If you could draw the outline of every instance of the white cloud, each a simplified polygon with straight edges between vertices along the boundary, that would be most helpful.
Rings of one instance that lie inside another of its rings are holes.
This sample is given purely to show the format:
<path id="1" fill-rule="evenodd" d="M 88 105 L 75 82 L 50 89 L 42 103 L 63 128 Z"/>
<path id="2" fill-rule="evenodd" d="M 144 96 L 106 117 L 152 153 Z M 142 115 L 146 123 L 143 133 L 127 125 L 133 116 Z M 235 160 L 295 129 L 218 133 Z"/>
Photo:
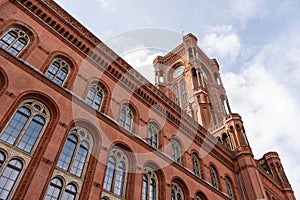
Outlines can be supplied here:
<path id="1" fill-rule="evenodd" d="M 239 53 L 241 46 L 239 38 L 235 31 L 233 29 L 231 25 L 225 25 L 221 26 L 209 27 L 209 33 L 205 35 L 203 39 L 202 40 L 201 47 L 209 56 L 213 56 L 225 61 L 226 60 L 229 64 L 235 61 Z"/>
<path id="2" fill-rule="evenodd" d="M 300 119 L 300 97 L 298 89 L 300 82 L 300 62 L 299 58 L 300 52 L 299 48 L 300 40 L 296 35 L 290 34 L 286 34 L 285 36 L 263 46 L 249 62 L 245 63 L 239 72 L 230 72 L 223 75 L 224 83 L 232 106 L 232 110 L 240 113 L 243 119 L 248 137 L 256 158 L 258 158 L 269 151 L 274 151 L 278 152 L 284 167 L 295 193 L 297 193 L 296 189 L 300 187 L 300 155 L 299 157 L 300 148 L 299 144 L 300 138 L 300 134 L 298 130 Z"/>
<path id="3" fill-rule="evenodd" d="M 100 6 L 104 9 L 114 9 L 114 8 L 116 4 L 116 0 L 97 0 L 100 4 Z"/>
<path id="4" fill-rule="evenodd" d="M 249 1 L 241 0 L 231 0 L 231 11 L 233 15 L 243 21 L 245 21 L 252 18 L 259 18 L 264 16 L 266 11 L 265 8 L 265 0 L 247 0 Z"/>

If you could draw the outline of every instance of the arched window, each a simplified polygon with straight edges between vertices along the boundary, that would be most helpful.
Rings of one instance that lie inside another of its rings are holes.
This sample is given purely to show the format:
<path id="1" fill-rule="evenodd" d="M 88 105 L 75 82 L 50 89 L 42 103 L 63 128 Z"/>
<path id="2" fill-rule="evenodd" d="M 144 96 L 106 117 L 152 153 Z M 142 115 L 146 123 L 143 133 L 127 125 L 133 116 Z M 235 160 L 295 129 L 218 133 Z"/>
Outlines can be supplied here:
<path id="1" fill-rule="evenodd" d="M 175 162 L 180 163 L 181 163 L 181 154 L 180 145 L 178 141 L 174 139 L 172 139 L 172 158 Z"/>
<path id="2" fill-rule="evenodd" d="M 44 131 L 45 125 L 49 119 L 50 114 L 47 108 L 41 103 L 37 101 L 33 100 L 29 100 L 22 102 L 16 112 L 11 119 L 4 130 L 1 132 L 0 140 L 5 142 L 18 148 L 26 152 L 27 153 L 31 153 L 32 149 L 36 144 L 39 139 L 42 132 Z"/>
<path id="3" fill-rule="evenodd" d="M 9 196 L 14 187 L 16 182 L 23 167 L 23 165 L 21 161 L 17 159 L 11 159 L 6 166 L 3 171 L 0 178 L 0 199 L 7 200 L 5 199 L 9 199 Z"/>
<path id="4" fill-rule="evenodd" d="M 148 144 L 155 148 L 159 147 L 158 146 L 158 139 L 159 129 L 157 125 L 153 123 L 150 123 L 148 129 Z"/>
<path id="5" fill-rule="evenodd" d="M 75 185 L 73 184 L 68 184 L 63 195 L 62 199 L 65 200 L 75 200 L 76 195 L 77 191 L 77 189 Z"/>
<path id="6" fill-rule="evenodd" d="M 133 119 L 133 115 L 132 111 L 129 107 L 128 105 L 124 105 L 121 110 L 120 117 L 120 123 L 119 121 L 120 126 L 124 128 L 129 131 L 131 131 L 132 127 Z"/>
<path id="7" fill-rule="evenodd" d="M 81 127 L 74 127 L 70 132 L 66 142 L 65 143 L 57 164 L 57 167 L 64 170 L 69 172 L 74 175 L 78 177 L 81 177 L 82 173 L 83 173 L 86 162 L 87 162 L 89 150 L 91 145 L 92 145 L 92 140 L 87 130 Z"/>
<path id="8" fill-rule="evenodd" d="M 221 85 L 222 85 L 221 79 L 218 73 L 214 73 L 214 76 L 216 85 L 220 86 Z"/>
<path id="9" fill-rule="evenodd" d="M 179 93 L 179 89 L 178 84 L 176 84 L 174 85 L 174 89 L 175 101 L 176 105 L 180 106 L 180 100 Z"/>
<path id="10" fill-rule="evenodd" d="M 213 187 L 217 188 L 218 190 L 218 187 L 217 174 L 215 168 L 212 166 L 210 166 L 210 174 Z"/>
<path id="11" fill-rule="evenodd" d="M 62 86 L 69 72 L 69 64 L 64 60 L 60 58 L 56 58 L 51 64 L 45 74 L 45 76 L 57 84 Z"/>
<path id="12" fill-rule="evenodd" d="M 232 186 L 231 179 L 230 181 L 229 177 L 227 177 L 225 178 L 226 184 L 228 195 L 230 198 L 230 199 L 234 199 L 233 191 Z"/>
<path id="13" fill-rule="evenodd" d="M 69 184 L 65 187 L 63 182 L 61 178 L 55 177 L 51 180 L 51 181 L 44 199 L 47 200 L 56 200 L 60 199 L 65 200 L 75 200 L 77 191 L 77 189 L 75 185 L 71 183 Z M 63 193 L 61 192 L 64 191 Z"/>
<path id="14" fill-rule="evenodd" d="M 150 168 L 146 167 L 144 170 L 143 180 L 142 189 L 142 200 L 157 200 L 158 198 L 158 193 L 157 195 L 158 189 L 158 181 L 156 173 Z"/>
<path id="15" fill-rule="evenodd" d="M 184 197 L 183 192 L 181 188 L 177 183 L 173 182 L 172 183 L 172 200 L 184 200 Z"/>
<path id="16" fill-rule="evenodd" d="M 180 83 L 181 87 L 181 92 L 183 104 L 185 107 L 188 103 L 187 94 L 186 86 L 186 83 L 184 79 L 182 79 Z"/>
<path id="17" fill-rule="evenodd" d="M 199 177 L 201 176 L 200 173 L 199 161 L 198 157 L 196 153 L 192 153 L 192 158 L 194 170 L 195 175 Z"/>
<path id="18" fill-rule="evenodd" d="M 108 192 L 116 195 L 121 197 L 124 196 L 125 186 L 127 175 L 128 159 L 126 155 L 121 149 L 115 148 L 111 150 L 110 155 L 108 159 L 108 162 L 105 176 L 103 189 Z"/>
<path id="19" fill-rule="evenodd" d="M 15 56 L 16 56 L 28 45 L 30 40 L 28 35 L 23 31 L 19 29 L 15 28 L 13 28 L 11 29 L 1 37 L 0 42 L 0 47 L 4 49 L 8 52 Z"/>
<path id="20" fill-rule="evenodd" d="M 195 200 L 207 200 L 206 196 L 201 192 L 197 192 L 196 197 L 195 195 Z"/>
<path id="21" fill-rule="evenodd" d="M 223 133 L 222 136 L 222 142 L 226 148 L 231 149 L 232 149 L 231 141 L 229 136 L 225 133 Z"/>
<path id="22" fill-rule="evenodd" d="M 91 85 L 86 98 L 86 103 L 92 107 L 96 110 L 99 110 L 104 97 L 104 90 L 102 86 L 98 83 L 99 84 L 93 84 Z"/>
<path id="23" fill-rule="evenodd" d="M 228 101 L 225 95 L 221 95 L 220 97 L 223 113 L 225 115 L 227 115 L 231 113 L 231 109 L 230 109 Z"/>
<path id="24" fill-rule="evenodd" d="M 4 153 L 0 151 L 0 170 L 1 168 L 1 167 L 3 164 L 5 160 L 5 154 Z"/>

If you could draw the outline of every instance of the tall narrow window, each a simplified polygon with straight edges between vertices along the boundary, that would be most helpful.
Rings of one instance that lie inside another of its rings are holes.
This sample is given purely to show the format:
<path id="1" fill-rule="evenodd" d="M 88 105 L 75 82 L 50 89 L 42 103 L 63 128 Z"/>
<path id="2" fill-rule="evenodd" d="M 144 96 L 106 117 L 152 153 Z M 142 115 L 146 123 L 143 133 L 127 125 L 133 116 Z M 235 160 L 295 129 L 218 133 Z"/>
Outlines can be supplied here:
<path id="1" fill-rule="evenodd" d="M 230 198 L 230 199 L 234 199 L 234 197 L 232 187 L 231 180 L 227 177 L 225 178 L 226 184 L 228 195 Z"/>
<path id="2" fill-rule="evenodd" d="M 158 199 L 157 195 L 158 187 L 157 189 L 158 185 L 157 186 L 158 181 L 156 173 L 150 168 L 146 167 L 144 170 L 143 180 L 142 189 L 142 200 L 156 200 Z"/>
<path id="3" fill-rule="evenodd" d="M 181 157 L 180 153 L 181 154 L 180 146 L 178 141 L 174 139 L 172 139 L 172 158 L 175 162 L 180 163 L 181 163 L 181 158 L 179 157 Z"/>
<path id="4" fill-rule="evenodd" d="M 172 200 L 184 200 L 184 197 L 183 192 L 181 188 L 177 183 L 173 182 L 172 185 Z"/>
<path id="5" fill-rule="evenodd" d="M 124 105 L 121 110 L 120 117 L 120 123 L 119 121 L 120 126 L 124 128 L 129 131 L 131 131 L 132 128 L 133 116 L 132 110 L 130 109 L 128 105 Z"/>
<path id="6" fill-rule="evenodd" d="M 228 101 L 225 95 L 221 95 L 220 97 L 223 113 L 225 115 L 227 115 L 231 113 L 231 109 L 230 109 Z"/>
<path id="7" fill-rule="evenodd" d="M 108 162 L 104 180 L 104 184 L 103 186 L 104 192 L 103 196 L 107 196 L 105 194 L 106 192 L 111 193 L 112 193 L 118 196 L 123 197 L 125 192 L 125 184 L 127 175 L 128 159 L 125 153 L 121 150 L 117 148 L 115 148 L 111 150 L 110 155 L 108 159 Z"/>
<path id="8" fill-rule="evenodd" d="M 199 161 L 198 157 L 194 152 L 192 155 L 193 166 L 194 168 L 194 172 L 196 176 L 200 177 Z"/>
<path id="9" fill-rule="evenodd" d="M 186 83 L 184 79 L 182 80 L 181 81 L 181 92 L 183 104 L 185 107 L 188 103 L 187 94 L 186 86 Z"/>
<path id="10" fill-rule="evenodd" d="M 158 139 L 159 129 L 157 125 L 153 123 L 150 123 L 148 129 L 148 144 L 155 148 L 159 147 L 158 146 Z"/>
<path id="11" fill-rule="evenodd" d="M 27 153 L 31 153 L 32 149 L 36 145 L 37 141 L 44 129 L 45 125 L 48 120 L 50 116 L 48 109 L 44 105 L 39 102 L 32 100 L 28 100 L 21 103 L 21 104 L 9 122 L 4 130 L 1 134 L 0 139 L 1 140 L 22 150 Z"/>
<path id="12" fill-rule="evenodd" d="M 180 100 L 179 93 L 179 89 L 178 84 L 176 84 L 174 85 L 174 89 L 175 101 L 176 105 L 180 106 Z"/>
<path id="13" fill-rule="evenodd" d="M 88 131 L 82 127 L 74 127 L 70 132 L 66 142 L 65 143 L 62 151 L 60 155 L 59 160 L 57 164 L 57 167 L 61 169 L 69 172 L 74 175 L 78 177 L 81 177 L 88 158 L 89 148 L 90 150 L 90 145 L 88 145 L 92 143 L 92 141 Z"/>
<path id="14" fill-rule="evenodd" d="M 218 189 L 218 187 L 217 176 L 216 171 L 213 166 L 210 166 L 210 174 L 213 187 L 214 187 Z"/>
<path id="15" fill-rule="evenodd" d="M 103 87 L 101 87 L 99 83 L 97 84 L 93 84 L 91 85 L 88 93 L 86 99 L 86 103 L 92 107 L 96 110 L 99 110 L 101 106 L 102 101 L 104 96 L 104 92 Z"/>
<path id="16" fill-rule="evenodd" d="M 28 35 L 23 31 L 19 29 L 15 28 L 14 28 L 12 29 L 11 29 L 1 37 L 0 42 L 0 47 L 4 49 L 8 52 L 15 56 L 16 56 L 28 45 L 30 40 Z"/>
<path id="17" fill-rule="evenodd" d="M 47 71 L 45 74 L 45 76 L 54 82 L 59 85 L 63 85 L 64 82 L 67 76 L 69 71 L 69 67 L 68 63 L 65 60 L 58 58 L 52 62 Z"/>
<path id="18" fill-rule="evenodd" d="M 59 195 L 60 196 L 63 185 L 63 183 L 61 179 L 59 178 L 53 178 L 51 181 L 46 194 L 45 199 L 46 200 L 55 200 L 59 199 Z"/>
<path id="19" fill-rule="evenodd" d="M 23 167 L 23 165 L 21 161 L 17 159 L 14 159 L 10 160 L 5 168 L 2 173 L 0 179 L 0 199 L 6 200 L 7 199 L 8 199 L 10 194 L 13 189 L 21 171 Z"/>

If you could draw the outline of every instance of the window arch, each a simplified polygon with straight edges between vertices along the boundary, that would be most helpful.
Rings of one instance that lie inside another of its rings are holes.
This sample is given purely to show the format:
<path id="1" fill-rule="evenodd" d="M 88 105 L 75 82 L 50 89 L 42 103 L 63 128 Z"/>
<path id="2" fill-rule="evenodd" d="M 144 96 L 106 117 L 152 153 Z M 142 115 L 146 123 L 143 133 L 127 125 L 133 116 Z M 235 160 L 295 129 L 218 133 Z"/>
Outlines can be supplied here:
<path id="1" fill-rule="evenodd" d="M 108 160 L 105 176 L 104 181 L 103 189 L 108 192 L 116 195 L 120 197 L 123 197 L 125 193 L 125 188 L 127 176 L 128 166 L 128 160 L 127 156 L 121 149 L 117 148 L 113 148 L 110 153 Z"/>
<path id="2" fill-rule="evenodd" d="M 180 163 L 181 163 L 181 151 L 179 142 L 175 139 L 172 139 L 172 158 L 175 162 Z"/>
<path id="3" fill-rule="evenodd" d="M 222 136 L 222 142 L 226 148 L 231 149 L 232 149 L 232 145 L 230 136 L 225 133 L 223 133 Z"/>
<path id="4" fill-rule="evenodd" d="M 0 140 L 16 147 L 27 153 L 31 153 L 32 150 L 36 145 L 50 117 L 49 111 L 44 104 L 34 100 L 27 100 L 22 102 L 17 110 L 6 126 L 6 128 L 1 132 Z"/>
<path id="5" fill-rule="evenodd" d="M 226 176 L 225 178 L 226 186 L 228 194 L 228 196 L 231 198 L 229 199 L 234 199 L 234 197 L 232 183 L 229 177 Z"/>
<path id="6" fill-rule="evenodd" d="M 88 93 L 86 97 L 86 101 L 85 102 L 96 110 L 99 110 L 101 106 L 101 104 L 104 98 L 104 90 L 103 86 L 99 85 L 101 84 L 99 83 L 95 84 L 92 84 L 89 89 Z"/>
<path id="7" fill-rule="evenodd" d="M 78 177 L 81 177 L 88 159 L 89 155 L 88 155 L 90 150 L 92 146 L 92 140 L 88 131 L 82 127 L 76 127 L 72 128 L 64 145 L 63 149 L 60 155 L 57 165 L 58 168 L 66 171 Z"/>
<path id="8" fill-rule="evenodd" d="M 160 131 L 158 126 L 155 123 L 151 122 L 148 127 L 148 144 L 153 147 L 156 148 L 158 148 L 158 137 L 159 131 Z"/>
<path id="9" fill-rule="evenodd" d="M 30 40 L 29 36 L 23 31 L 20 29 L 16 28 L 12 28 L 2 36 L 0 40 L 0 47 L 2 48 L 11 54 L 15 56 L 18 56 L 23 49 L 29 44 Z"/>
<path id="10" fill-rule="evenodd" d="M 66 186 L 65 186 L 63 181 L 62 179 L 58 177 L 54 177 L 51 181 L 48 187 L 47 192 L 44 199 L 47 200 L 56 200 L 60 199 L 67 200 L 75 200 L 77 192 L 77 187 L 72 183 L 71 183 Z"/>
<path id="11" fill-rule="evenodd" d="M 183 102 L 182 102 L 185 107 L 188 103 L 187 94 L 186 83 L 184 79 L 182 79 L 180 83 L 181 87 L 181 97 Z"/>
<path id="12" fill-rule="evenodd" d="M 16 183 L 23 168 L 23 164 L 19 159 L 15 158 L 9 161 L 3 170 L 1 175 L 0 178 L 0 198 L 4 200 L 9 199 L 9 194 L 10 196 L 11 192 L 15 186 Z"/>
<path id="13" fill-rule="evenodd" d="M 172 200 L 184 200 L 184 197 L 182 189 L 176 182 L 172 182 L 172 195 L 171 193 L 172 197 Z"/>
<path id="14" fill-rule="evenodd" d="M 199 159 L 196 153 L 192 153 L 192 158 L 194 170 L 194 174 L 199 177 L 201 177 L 200 168 Z"/>
<path id="15" fill-rule="evenodd" d="M 58 85 L 62 86 L 66 79 L 68 75 L 70 68 L 69 64 L 63 59 L 59 58 L 55 58 L 57 59 L 54 59 L 47 70 L 45 74 L 46 77 L 54 82 Z"/>
<path id="16" fill-rule="evenodd" d="M 218 189 L 218 187 L 217 174 L 215 168 L 212 166 L 210 166 L 210 171 L 211 181 L 214 188 Z"/>
<path id="17" fill-rule="evenodd" d="M 173 90 L 174 88 L 175 101 L 176 105 L 180 106 L 180 102 L 179 89 L 178 84 L 175 84 Z"/>
<path id="18" fill-rule="evenodd" d="M 133 117 L 133 113 L 129 106 L 130 105 L 123 105 L 121 111 L 120 115 L 120 119 L 119 123 L 121 127 L 125 128 L 126 130 L 131 131 L 132 129 Z"/>
<path id="19" fill-rule="evenodd" d="M 146 167 L 144 170 L 143 180 L 142 189 L 142 200 L 157 200 L 158 198 L 158 179 L 156 173 L 150 168 Z"/>
<path id="20" fill-rule="evenodd" d="M 195 195 L 195 200 L 207 200 L 206 196 L 201 192 L 197 192 L 196 197 Z"/>

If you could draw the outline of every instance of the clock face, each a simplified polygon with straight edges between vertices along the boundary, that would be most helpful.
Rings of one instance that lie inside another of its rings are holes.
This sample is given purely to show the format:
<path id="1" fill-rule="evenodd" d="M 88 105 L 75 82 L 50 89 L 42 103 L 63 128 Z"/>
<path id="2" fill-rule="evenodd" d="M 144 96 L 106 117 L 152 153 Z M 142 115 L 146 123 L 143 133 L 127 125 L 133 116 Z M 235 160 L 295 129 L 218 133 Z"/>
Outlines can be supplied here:
<path id="1" fill-rule="evenodd" d="M 177 67 L 173 72 L 173 78 L 176 78 L 180 76 L 184 71 L 185 67 L 181 65 L 182 66 Z"/>

